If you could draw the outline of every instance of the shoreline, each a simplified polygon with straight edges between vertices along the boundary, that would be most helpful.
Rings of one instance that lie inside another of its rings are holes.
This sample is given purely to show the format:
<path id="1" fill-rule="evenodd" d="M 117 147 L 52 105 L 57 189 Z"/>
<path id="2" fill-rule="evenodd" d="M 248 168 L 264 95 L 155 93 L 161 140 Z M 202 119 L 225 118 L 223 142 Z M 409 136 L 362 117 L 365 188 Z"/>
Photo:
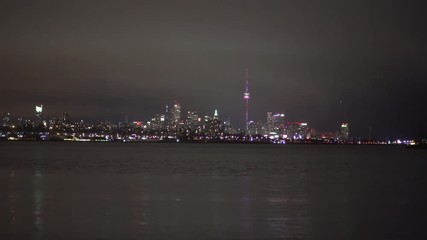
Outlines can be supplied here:
<path id="1" fill-rule="evenodd" d="M 107 143 L 118 144 L 154 144 L 158 143 L 163 144 L 230 144 L 259 145 L 322 145 L 345 146 L 402 146 L 412 148 L 414 145 L 398 144 L 389 144 L 385 142 L 381 141 L 362 142 L 336 143 L 338 142 L 329 143 L 320 141 L 302 142 L 296 142 L 292 141 L 286 142 L 277 142 L 261 141 L 257 142 L 245 141 L 230 141 L 204 140 L 206 141 L 198 140 L 189 141 L 163 140 L 142 140 L 134 141 L 132 140 L 128 141 L 117 140 L 113 141 L 103 140 L 86 139 L 78 141 L 58 140 L 47 140 L 25 139 L 17 139 L 15 140 L 0 140 L 0 143 L 5 142 L 45 142 L 68 143 L 102 143 L 109 144 Z M 415 148 L 419 145 L 415 145 Z"/>

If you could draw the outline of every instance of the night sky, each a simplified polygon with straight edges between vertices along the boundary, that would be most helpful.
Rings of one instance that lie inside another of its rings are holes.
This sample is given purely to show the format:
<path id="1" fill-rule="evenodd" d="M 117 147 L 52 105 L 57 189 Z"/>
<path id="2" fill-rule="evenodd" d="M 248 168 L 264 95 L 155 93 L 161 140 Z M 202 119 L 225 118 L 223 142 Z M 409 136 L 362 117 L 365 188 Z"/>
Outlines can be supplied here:
<path id="1" fill-rule="evenodd" d="M 336 131 L 341 122 L 349 122 L 352 136 L 367 137 L 371 125 L 373 137 L 417 137 L 427 129 L 427 5 L 424 1 L 168 1 L 147 1 L 2 1 L 0 8 L 0 113 L 9 112 L 15 116 L 33 116 L 35 104 L 43 104 L 47 116 L 59 116 L 66 111 L 71 112 L 71 119 L 123 121 L 125 114 L 132 120 L 148 120 L 153 114 L 163 112 L 166 105 L 171 105 L 176 98 L 182 105 L 183 111 L 194 110 L 201 114 L 212 114 L 216 107 L 222 119 L 232 121 L 235 126 L 242 127 L 244 122 L 244 105 L 243 98 L 245 68 L 249 69 L 250 93 L 250 120 L 265 120 L 267 111 L 286 113 L 287 120 L 307 122 L 319 131 Z"/>

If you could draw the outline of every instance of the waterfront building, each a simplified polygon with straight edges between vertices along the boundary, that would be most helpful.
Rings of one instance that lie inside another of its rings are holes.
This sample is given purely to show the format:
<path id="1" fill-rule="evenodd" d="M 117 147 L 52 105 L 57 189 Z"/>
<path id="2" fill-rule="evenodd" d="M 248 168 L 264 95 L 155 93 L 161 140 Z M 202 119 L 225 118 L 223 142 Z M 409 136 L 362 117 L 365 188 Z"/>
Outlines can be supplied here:
<path id="1" fill-rule="evenodd" d="M 215 138 L 223 135 L 224 133 L 224 124 L 221 120 L 217 119 L 210 119 L 208 122 L 208 124 L 206 130 L 205 135 Z"/>
<path id="2" fill-rule="evenodd" d="M 310 137 L 310 133 L 308 125 L 308 123 L 298 122 L 287 122 L 284 127 L 284 130 L 283 135 L 287 136 L 286 137 L 286 138 L 295 140 L 299 139 L 299 140 L 308 138 Z"/>
<path id="3" fill-rule="evenodd" d="M 273 134 L 283 134 L 285 131 L 285 114 L 283 113 L 277 113 L 273 115 L 272 112 L 267 112 L 267 119 L 265 127 L 264 135 Z"/>
<path id="4" fill-rule="evenodd" d="M 236 132 L 236 131 L 233 126 L 232 127 L 231 121 L 227 120 L 228 121 L 224 121 L 224 132 L 228 134 L 235 134 Z"/>
<path id="5" fill-rule="evenodd" d="M 256 121 L 251 121 L 249 122 L 248 131 L 248 135 L 262 135 L 264 131 L 263 132 L 264 126 L 263 128 L 263 123 L 262 121 L 254 122 Z"/>

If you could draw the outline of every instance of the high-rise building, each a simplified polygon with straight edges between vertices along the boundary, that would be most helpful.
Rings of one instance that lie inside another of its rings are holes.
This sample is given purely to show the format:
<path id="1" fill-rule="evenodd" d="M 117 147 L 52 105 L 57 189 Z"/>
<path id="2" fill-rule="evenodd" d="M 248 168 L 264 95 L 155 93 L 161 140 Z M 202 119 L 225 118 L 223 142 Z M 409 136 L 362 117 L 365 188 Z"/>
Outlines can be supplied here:
<path id="1" fill-rule="evenodd" d="M 43 105 L 39 105 L 41 106 L 36 106 L 35 108 L 36 112 L 36 116 L 38 120 L 41 120 L 42 119 Z"/>
<path id="2" fill-rule="evenodd" d="M 295 139 L 305 139 L 310 137 L 310 133 L 309 128 L 307 123 L 297 122 L 289 122 L 285 124 L 285 128 L 284 135 L 286 135 L 286 138 L 297 140 Z"/>
<path id="3" fill-rule="evenodd" d="M 228 134 L 235 134 L 236 132 L 231 123 L 231 121 L 227 120 L 228 121 L 224 121 L 224 132 Z"/>
<path id="4" fill-rule="evenodd" d="M 246 133 L 248 133 L 249 121 L 249 102 L 250 96 L 248 84 L 248 69 L 246 69 L 246 73 L 245 77 L 246 81 L 246 85 L 244 94 L 245 106 L 245 127 Z"/>
<path id="5" fill-rule="evenodd" d="M 69 121 L 69 113 L 68 112 L 64 112 L 62 116 L 62 120 L 64 123 L 68 123 Z"/>
<path id="6" fill-rule="evenodd" d="M 172 121 L 171 110 L 170 112 L 169 107 L 167 104 L 165 107 L 165 112 L 164 117 L 165 115 L 164 121 L 165 129 L 169 131 L 170 130 L 171 130 L 172 125 Z"/>
<path id="7" fill-rule="evenodd" d="M 166 128 L 165 119 L 165 115 L 163 114 L 155 114 L 154 117 L 151 118 L 151 121 L 147 122 L 147 126 L 149 130 L 164 130 Z"/>
<path id="8" fill-rule="evenodd" d="M 10 117 L 11 117 L 10 113 L 5 113 L 5 114 L 2 120 L 2 125 L 4 126 L 8 126 L 10 121 Z"/>
<path id="9" fill-rule="evenodd" d="M 204 134 L 205 134 L 211 137 L 218 137 L 223 135 L 225 127 L 223 122 L 221 120 L 217 119 L 206 119 L 205 117 L 205 121 Z"/>
<path id="10" fill-rule="evenodd" d="M 196 129 L 199 124 L 199 118 L 198 114 L 194 111 L 188 111 L 187 113 L 187 117 L 185 121 L 185 125 L 192 130 Z"/>
<path id="11" fill-rule="evenodd" d="M 273 115 L 272 112 L 267 112 L 266 132 L 266 134 L 282 134 L 284 133 L 285 123 L 285 114 L 283 113 L 277 113 Z"/>
<path id="12" fill-rule="evenodd" d="M 283 113 L 277 113 L 275 114 L 274 114 L 272 118 L 273 118 L 273 121 L 275 125 L 277 125 L 284 124 L 285 122 L 285 114 Z"/>
<path id="13" fill-rule="evenodd" d="M 277 113 L 273 115 L 272 118 L 274 128 L 274 132 L 281 134 L 285 133 L 284 132 L 285 124 L 285 114 L 283 113 Z"/>
<path id="14" fill-rule="evenodd" d="M 274 124 L 272 112 L 267 112 L 267 116 L 266 127 L 267 131 L 266 134 L 269 134 L 273 132 L 274 130 Z"/>
<path id="15" fill-rule="evenodd" d="M 250 120 L 248 128 L 248 134 L 251 135 L 261 135 L 263 132 L 263 125 L 262 121 L 255 122 Z"/>
<path id="16" fill-rule="evenodd" d="M 181 106 L 178 101 L 175 101 L 175 103 L 172 109 L 172 128 L 173 130 L 177 130 L 179 124 L 181 119 Z"/>
<path id="17" fill-rule="evenodd" d="M 348 123 L 342 123 L 340 127 L 340 131 L 339 138 L 342 140 L 349 140 L 349 128 Z"/>
<path id="18" fill-rule="evenodd" d="M 215 108 L 213 119 L 219 119 L 218 114 L 218 112 Z"/>
<path id="19" fill-rule="evenodd" d="M 124 122 L 127 126 L 129 123 L 129 117 L 130 116 L 126 115 L 124 117 Z"/>

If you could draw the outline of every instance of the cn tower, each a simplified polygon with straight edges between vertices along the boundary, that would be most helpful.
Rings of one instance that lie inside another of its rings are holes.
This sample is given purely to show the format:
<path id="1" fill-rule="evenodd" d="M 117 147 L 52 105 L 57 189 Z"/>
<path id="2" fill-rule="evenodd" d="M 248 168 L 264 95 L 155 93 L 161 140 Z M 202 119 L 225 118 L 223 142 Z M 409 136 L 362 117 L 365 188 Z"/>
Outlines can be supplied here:
<path id="1" fill-rule="evenodd" d="M 246 73 L 245 78 L 246 82 L 246 86 L 244 94 L 245 106 L 245 117 L 246 133 L 248 133 L 248 128 L 249 118 L 248 120 L 249 112 L 249 103 L 250 95 L 248 85 L 248 69 L 246 69 Z"/>

